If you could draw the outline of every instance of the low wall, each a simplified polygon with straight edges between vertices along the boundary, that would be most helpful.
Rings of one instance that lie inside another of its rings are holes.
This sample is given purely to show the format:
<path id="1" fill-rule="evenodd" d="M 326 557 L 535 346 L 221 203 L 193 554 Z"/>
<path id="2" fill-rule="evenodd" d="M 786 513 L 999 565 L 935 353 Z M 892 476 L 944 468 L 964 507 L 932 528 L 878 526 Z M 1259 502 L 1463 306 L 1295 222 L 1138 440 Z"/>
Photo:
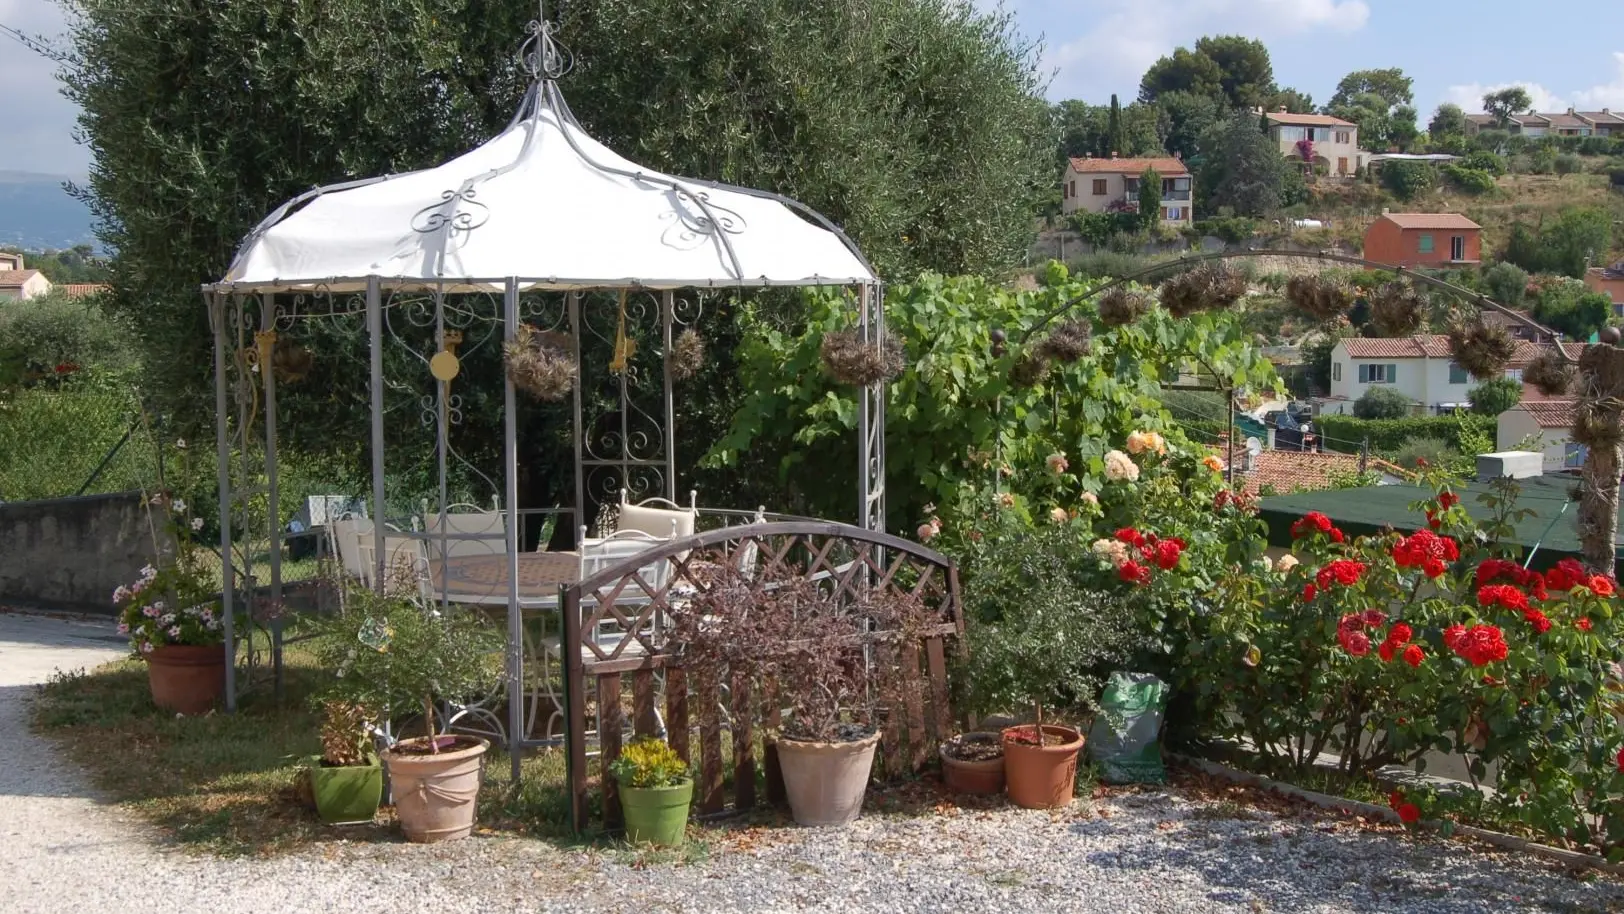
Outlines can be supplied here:
<path id="1" fill-rule="evenodd" d="M 150 509 L 142 505 L 141 493 L 131 492 L 35 501 L 0 503 L 0 601 L 38 607 L 113 612 L 110 597 L 116 587 L 134 581 L 142 567 L 157 560 L 149 518 Z M 160 528 L 160 540 L 166 553 L 173 549 L 169 535 Z"/>

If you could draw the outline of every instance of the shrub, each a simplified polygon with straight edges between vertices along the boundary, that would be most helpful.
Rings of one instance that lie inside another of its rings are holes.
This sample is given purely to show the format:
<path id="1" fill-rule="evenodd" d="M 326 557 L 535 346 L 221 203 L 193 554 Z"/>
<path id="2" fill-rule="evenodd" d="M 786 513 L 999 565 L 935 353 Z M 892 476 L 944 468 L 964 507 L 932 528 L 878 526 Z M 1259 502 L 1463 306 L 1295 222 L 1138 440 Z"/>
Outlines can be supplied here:
<path id="1" fill-rule="evenodd" d="M 1452 185 L 1464 193 L 1479 195 L 1494 191 L 1497 186 L 1493 175 L 1487 171 L 1464 167 L 1454 164 L 1449 164 L 1442 167 L 1442 172 Z"/>
<path id="2" fill-rule="evenodd" d="M 1529 279 L 1529 274 L 1515 264 L 1508 262 L 1498 262 L 1482 271 L 1482 283 L 1492 299 L 1499 303 L 1512 307 L 1521 305 Z"/>
<path id="3" fill-rule="evenodd" d="M 1486 381 L 1470 389 L 1468 394 L 1471 404 L 1471 411 L 1477 415 L 1495 417 L 1516 405 L 1520 400 L 1522 389 L 1522 382 L 1509 378 L 1502 377 Z"/>
<path id="4" fill-rule="evenodd" d="M 1505 159 L 1501 156 L 1489 151 L 1479 150 L 1470 153 L 1462 157 L 1457 164 L 1462 167 L 1471 169 L 1484 171 L 1496 177 L 1504 175 L 1507 171 L 1507 164 Z"/>
<path id="5" fill-rule="evenodd" d="M 1395 161 L 1385 163 L 1382 168 L 1382 185 L 1401 201 L 1411 201 L 1424 194 L 1435 186 L 1437 178 L 1437 171 L 1433 166 L 1420 162 Z"/>
<path id="6" fill-rule="evenodd" d="M 610 765 L 610 773 L 622 787 L 641 788 L 657 788 L 673 786 L 687 780 L 690 775 L 688 766 L 664 740 L 654 736 L 645 736 L 633 739 Z"/>
<path id="7" fill-rule="evenodd" d="M 1553 168 L 1556 174 L 1561 175 L 1580 173 L 1583 169 L 1583 163 L 1579 156 L 1571 153 L 1564 153 L 1556 156 L 1553 163 Z"/>
<path id="8" fill-rule="evenodd" d="M 155 443 L 137 426 L 128 441 L 118 445 L 139 415 L 139 404 L 126 392 L 112 392 L 95 389 L 24 389 L 0 407 L 0 500 L 46 499 L 75 495 L 84 484 L 91 483 L 88 493 L 124 491 L 150 484 L 156 479 Z M 92 482 L 91 476 L 101 462 L 117 446 L 118 451 Z"/>
<path id="9" fill-rule="evenodd" d="M 1410 398 L 1393 389 L 1385 387 L 1372 387 L 1356 400 L 1353 407 L 1355 417 L 1363 419 L 1399 419 L 1409 415 L 1413 404 Z"/>
<path id="10" fill-rule="evenodd" d="M 1353 450 L 1366 440 L 1373 452 L 1394 453 L 1411 439 L 1421 437 L 1441 438 L 1454 448 L 1460 448 L 1463 435 L 1486 435 L 1492 439 L 1495 432 L 1495 419 L 1466 414 L 1453 416 L 1413 416 L 1399 419 L 1366 420 L 1344 415 L 1323 415 L 1315 417 L 1315 424 L 1324 439 L 1336 445 L 1336 450 Z"/>
<path id="11" fill-rule="evenodd" d="M 1444 439 L 1433 437 L 1419 437 L 1411 439 L 1390 454 L 1393 462 L 1407 469 L 1415 469 L 1426 466 L 1446 466 L 1459 456 L 1459 452 Z"/>
<path id="12" fill-rule="evenodd" d="M 1238 244 L 1254 237 L 1259 233 L 1260 224 L 1258 220 L 1236 216 L 1224 218 L 1216 218 L 1196 222 L 1193 227 L 1199 237 L 1214 237 L 1231 244 Z"/>

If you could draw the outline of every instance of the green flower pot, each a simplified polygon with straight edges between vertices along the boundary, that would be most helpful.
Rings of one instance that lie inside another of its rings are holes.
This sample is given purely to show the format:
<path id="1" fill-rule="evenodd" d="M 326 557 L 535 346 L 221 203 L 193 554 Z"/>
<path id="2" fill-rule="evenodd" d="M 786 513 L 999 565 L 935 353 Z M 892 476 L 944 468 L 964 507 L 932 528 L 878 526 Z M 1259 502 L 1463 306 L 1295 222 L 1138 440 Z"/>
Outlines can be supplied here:
<path id="1" fill-rule="evenodd" d="M 376 759 L 370 765 L 335 767 L 323 766 L 320 756 L 312 756 L 307 761 L 310 784 L 320 818 L 326 823 L 335 825 L 372 823 L 381 801 L 383 788 L 383 771 Z"/>
<path id="2" fill-rule="evenodd" d="M 627 837 L 631 843 L 648 843 L 672 847 L 681 846 L 684 842 L 694 783 L 691 778 L 673 786 L 649 788 L 620 787 L 620 798 L 625 820 Z"/>

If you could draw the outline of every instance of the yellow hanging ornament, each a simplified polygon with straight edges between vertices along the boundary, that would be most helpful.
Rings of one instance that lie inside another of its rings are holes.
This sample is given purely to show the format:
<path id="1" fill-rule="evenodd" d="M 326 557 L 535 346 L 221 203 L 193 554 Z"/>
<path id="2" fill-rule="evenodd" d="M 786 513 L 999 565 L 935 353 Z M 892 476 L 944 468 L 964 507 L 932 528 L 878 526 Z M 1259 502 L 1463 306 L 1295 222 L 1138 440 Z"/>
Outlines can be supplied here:
<path id="1" fill-rule="evenodd" d="M 624 373 L 635 350 L 635 341 L 628 337 L 626 331 L 626 293 L 622 291 L 619 297 L 619 313 L 613 354 L 609 367 L 612 372 L 619 373 Z"/>

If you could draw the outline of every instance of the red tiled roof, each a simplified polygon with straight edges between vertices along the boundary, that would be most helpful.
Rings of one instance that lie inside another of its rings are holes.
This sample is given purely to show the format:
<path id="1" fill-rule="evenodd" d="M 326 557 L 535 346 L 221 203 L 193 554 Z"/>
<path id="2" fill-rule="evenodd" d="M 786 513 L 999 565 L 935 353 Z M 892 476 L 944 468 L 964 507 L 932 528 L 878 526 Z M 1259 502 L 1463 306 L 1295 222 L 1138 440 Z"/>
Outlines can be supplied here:
<path id="1" fill-rule="evenodd" d="M 1235 476 L 1245 492 L 1256 495 L 1265 485 L 1278 494 L 1328 489 L 1358 472 L 1360 457 L 1356 455 L 1324 452 L 1299 452 L 1279 450 L 1264 450 L 1253 459 L 1250 470 L 1246 470 L 1246 457 L 1242 448 L 1237 446 Z M 1408 478 L 1410 474 L 1401 468 L 1377 458 L 1369 458 L 1366 463 L 1367 470 Z M 1214 449 L 1222 459 L 1227 459 L 1227 448 Z"/>
<path id="2" fill-rule="evenodd" d="M 1342 119 L 1326 115 L 1304 114 L 1297 114 L 1281 112 L 1267 113 L 1266 117 L 1270 123 L 1292 126 L 1317 126 L 1356 127 L 1357 125 Z"/>
<path id="3" fill-rule="evenodd" d="M 0 271 L 0 288 L 20 288 L 35 276 L 40 274 L 38 270 L 27 269 L 19 271 L 13 270 Z"/>
<path id="4" fill-rule="evenodd" d="M 1446 336 L 1440 335 L 1420 335 L 1406 338 L 1371 338 L 1357 337 L 1345 339 L 1343 343 L 1351 359 L 1401 358 L 1446 358 L 1451 357 Z"/>
<path id="5" fill-rule="evenodd" d="M 1617 114 L 1610 111 L 1577 112 L 1580 116 L 1600 124 L 1615 125 L 1624 124 L 1624 118 Z"/>
<path id="6" fill-rule="evenodd" d="M 1519 340 L 1514 354 L 1507 366 L 1512 367 L 1523 366 L 1533 361 L 1543 351 L 1553 345 L 1547 342 L 1532 342 Z M 1563 349 L 1569 357 L 1576 360 L 1583 352 L 1586 344 L 1575 342 L 1563 342 Z"/>
<path id="7" fill-rule="evenodd" d="M 1482 228 L 1478 224 L 1460 214 L 1452 213 L 1384 213 L 1382 217 L 1396 224 L 1402 229 L 1467 229 L 1476 230 Z"/>
<path id="8" fill-rule="evenodd" d="M 1101 158 L 1086 157 L 1069 159 L 1071 168 L 1080 173 L 1130 174 L 1137 175 L 1151 167 L 1163 176 L 1188 174 L 1187 166 L 1178 158 L 1169 157 L 1121 158 Z"/>
<path id="9" fill-rule="evenodd" d="M 56 288 L 64 290 L 65 294 L 71 297 L 79 297 L 97 294 L 109 290 L 109 286 L 105 284 L 89 283 L 73 283 L 57 286 Z"/>
<path id="10" fill-rule="evenodd" d="M 1522 409 L 1530 414 L 1540 428 L 1571 428 L 1573 423 L 1574 401 L 1570 399 L 1560 400 L 1541 400 L 1530 402 L 1521 402 L 1512 409 Z"/>
<path id="11" fill-rule="evenodd" d="M 1543 115 L 1549 122 L 1550 126 L 1555 127 L 1580 128 L 1591 126 L 1589 122 L 1583 118 L 1565 113 Z"/>

